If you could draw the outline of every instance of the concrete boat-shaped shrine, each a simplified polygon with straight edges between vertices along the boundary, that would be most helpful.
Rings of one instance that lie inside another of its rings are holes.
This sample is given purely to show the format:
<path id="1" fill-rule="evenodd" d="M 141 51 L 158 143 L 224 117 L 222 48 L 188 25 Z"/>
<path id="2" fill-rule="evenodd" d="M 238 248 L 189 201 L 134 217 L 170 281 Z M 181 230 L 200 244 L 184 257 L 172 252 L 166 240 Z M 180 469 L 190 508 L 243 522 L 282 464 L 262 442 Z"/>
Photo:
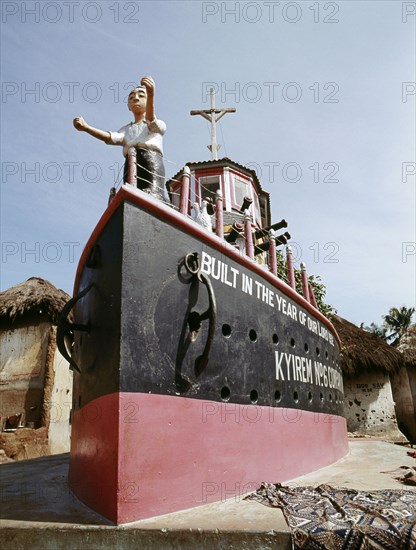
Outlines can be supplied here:
<path id="1" fill-rule="evenodd" d="M 305 267 L 301 265 L 302 294 L 297 292 L 290 246 L 286 250 L 287 284 L 279 277 L 277 247 L 287 244 L 291 234 L 274 232 L 287 227 L 286 219 L 272 224 L 269 194 L 263 190 L 254 171 L 227 158 L 217 159 L 216 121 L 234 109 L 215 109 L 213 89 L 210 109 L 190 112 L 211 122 L 211 161 L 190 163 L 166 183 L 169 199 L 165 193 L 162 137 L 167 126 L 155 116 L 155 82 L 147 75 L 128 95 L 128 107 L 135 120 L 112 133 L 92 127 L 81 116 L 74 119 L 75 128 L 109 144 L 122 145 L 125 158 L 123 185 L 117 193 L 112 189 L 109 204 L 89 240 L 79 262 L 72 298 L 63 309 L 57 335 L 58 346 L 74 371 L 69 482 L 72 491 L 91 508 L 118 525 L 238 496 L 254 490 L 263 482 L 282 482 L 338 461 L 348 450 L 342 377 L 339 362 L 340 340 L 332 324 L 319 311 Z"/>
<path id="2" fill-rule="evenodd" d="M 79 264 L 75 286 L 75 335 L 71 356 L 74 368 L 71 456 L 69 480 L 71 489 L 82 501 L 117 525 L 233 497 L 253 490 L 263 481 L 282 482 L 335 462 L 348 452 L 346 424 L 343 414 L 343 388 L 339 361 L 339 339 L 330 322 L 308 301 L 268 269 L 218 235 L 208 232 L 185 214 L 131 185 L 123 185 L 110 203 L 87 244 Z"/>

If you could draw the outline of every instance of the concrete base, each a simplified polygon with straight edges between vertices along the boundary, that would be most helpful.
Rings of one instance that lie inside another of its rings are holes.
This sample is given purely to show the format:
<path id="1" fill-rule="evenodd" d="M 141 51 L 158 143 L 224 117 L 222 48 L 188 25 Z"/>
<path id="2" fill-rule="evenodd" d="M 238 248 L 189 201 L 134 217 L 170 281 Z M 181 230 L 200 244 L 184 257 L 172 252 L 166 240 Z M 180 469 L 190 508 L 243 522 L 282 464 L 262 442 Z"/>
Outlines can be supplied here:
<path id="1" fill-rule="evenodd" d="M 68 489 L 67 478 L 69 455 L 63 454 L 0 465 L 1 495 L 1 531 L 2 547 L 11 550 L 55 550 L 71 548 L 87 548 L 91 550 L 114 548 L 125 550 L 140 548 L 152 549 L 191 549 L 206 550 L 214 548 L 263 549 L 292 549 L 290 533 L 281 511 L 243 500 L 243 495 L 224 493 L 224 501 L 116 527 L 82 504 Z M 287 485 L 316 485 L 323 483 L 362 490 L 391 488 L 409 490 L 413 489 L 395 480 L 388 474 L 382 472 L 394 470 L 402 466 L 414 466 L 415 460 L 407 455 L 408 448 L 372 439 L 350 441 L 350 454 L 335 464 L 291 481 Z"/>

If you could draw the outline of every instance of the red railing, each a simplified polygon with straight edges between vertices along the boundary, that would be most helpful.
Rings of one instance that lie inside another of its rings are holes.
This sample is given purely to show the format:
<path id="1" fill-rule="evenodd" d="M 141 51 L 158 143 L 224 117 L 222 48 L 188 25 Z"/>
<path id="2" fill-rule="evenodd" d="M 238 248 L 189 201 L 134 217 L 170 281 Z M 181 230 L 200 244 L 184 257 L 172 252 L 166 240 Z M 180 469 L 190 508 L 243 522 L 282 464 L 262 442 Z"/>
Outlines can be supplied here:
<path id="1" fill-rule="evenodd" d="M 190 186 L 191 171 L 189 167 L 185 166 L 183 171 L 180 192 L 180 201 L 179 212 L 187 217 L 189 210 Z M 243 234 L 245 246 L 245 253 L 251 260 L 255 261 L 255 257 L 253 235 L 252 218 L 248 210 L 244 210 L 244 225 Z M 268 240 L 262 247 L 262 251 L 268 250 L 268 262 L 270 272 L 278 278 L 276 250 L 276 237 L 274 231 L 270 230 L 265 236 Z M 215 206 L 216 204 L 215 232 L 218 237 L 224 239 L 223 210 L 223 198 L 222 193 L 219 189 L 216 195 Z M 301 271 L 302 295 L 311 305 L 318 309 L 317 303 L 310 283 L 307 276 L 305 263 L 301 262 Z M 128 154 L 128 164 L 127 183 L 136 187 L 137 168 L 136 149 L 131 147 Z M 289 286 L 296 291 L 295 274 L 291 248 L 289 244 L 286 247 L 286 271 Z M 283 244 L 281 240 L 279 244 Z"/>

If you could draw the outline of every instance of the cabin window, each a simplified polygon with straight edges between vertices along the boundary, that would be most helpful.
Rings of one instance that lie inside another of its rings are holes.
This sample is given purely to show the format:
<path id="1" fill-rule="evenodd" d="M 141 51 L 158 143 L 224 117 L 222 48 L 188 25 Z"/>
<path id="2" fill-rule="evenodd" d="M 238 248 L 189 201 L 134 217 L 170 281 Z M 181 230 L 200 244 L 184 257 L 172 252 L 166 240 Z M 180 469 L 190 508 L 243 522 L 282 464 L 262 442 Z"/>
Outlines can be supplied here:
<path id="1" fill-rule="evenodd" d="M 244 201 L 244 197 L 249 196 L 247 182 L 238 178 L 234 177 L 234 190 L 235 204 L 237 207 L 241 207 Z"/>
<path id="2" fill-rule="evenodd" d="M 178 210 L 180 206 L 180 194 L 181 190 L 180 186 L 176 186 L 178 187 L 173 187 L 171 191 L 171 202 L 175 208 L 176 207 Z"/>
<path id="3" fill-rule="evenodd" d="M 254 200 L 253 201 L 254 211 L 254 215 L 257 222 L 259 226 L 263 225 L 261 223 L 262 219 L 261 216 L 259 200 L 257 195 L 255 191 L 253 189 L 253 196 Z"/>
<path id="4" fill-rule="evenodd" d="M 269 216 L 268 201 L 265 195 L 260 195 L 259 199 L 260 203 L 260 208 L 262 224 L 263 227 L 266 227 L 271 224 L 270 218 Z"/>
<path id="5" fill-rule="evenodd" d="M 220 176 L 208 176 L 206 177 L 200 177 L 199 180 L 200 189 L 200 193 L 201 201 L 209 197 L 215 205 L 216 193 L 220 188 Z"/>

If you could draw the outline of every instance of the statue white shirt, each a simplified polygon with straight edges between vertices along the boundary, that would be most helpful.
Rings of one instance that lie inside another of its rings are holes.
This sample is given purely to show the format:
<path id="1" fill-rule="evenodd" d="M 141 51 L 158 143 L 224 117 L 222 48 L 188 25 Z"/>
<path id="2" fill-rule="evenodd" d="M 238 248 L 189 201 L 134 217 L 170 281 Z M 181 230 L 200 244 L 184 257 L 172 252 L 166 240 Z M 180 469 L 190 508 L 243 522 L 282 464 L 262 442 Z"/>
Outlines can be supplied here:
<path id="1" fill-rule="evenodd" d="M 123 155 L 127 156 L 130 147 L 143 148 L 149 150 L 158 152 L 163 155 L 163 141 L 162 137 L 166 130 L 166 125 L 163 121 L 156 119 L 150 122 L 144 121 L 137 123 L 130 123 L 122 127 L 116 132 L 110 132 L 110 139 L 109 144 L 118 145 L 123 145 Z"/>

